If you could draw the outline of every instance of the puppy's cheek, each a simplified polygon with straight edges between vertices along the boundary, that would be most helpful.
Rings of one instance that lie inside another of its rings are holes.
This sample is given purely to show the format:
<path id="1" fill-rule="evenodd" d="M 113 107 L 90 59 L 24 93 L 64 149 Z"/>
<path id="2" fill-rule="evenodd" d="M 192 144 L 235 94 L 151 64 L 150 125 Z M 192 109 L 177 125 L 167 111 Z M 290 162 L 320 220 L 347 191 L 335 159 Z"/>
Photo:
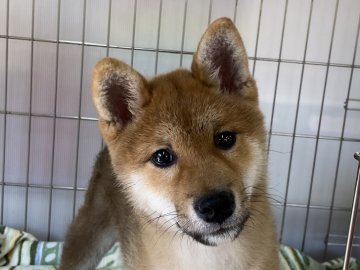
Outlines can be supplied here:
<path id="1" fill-rule="evenodd" d="M 136 209 L 144 211 L 147 215 L 152 216 L 160 216 L 168 220 L 173 219 L 175 215 L 175 206 L 171 199 L 167 197 L 159 192 L 155 192 L 156 187 L 151 187 L 145 174 L 146 173 L 136 172 L 129 175 L 129 179 L 131 183 L 129 189 L 128 198 L 132 203 Z"/>
<path id="2" fill-rule="evenodd" d="M 263 173 L 265 165 L 265 156 L 266 156 L 261 149 L 262 149 L 260 144 L 256 140 L 252 140 L 248 142 L 250 153 L 249 161 L 244 175 L 244 186 L 248 192 L 252 193 L 252 188 L 250 187 L 253 187 L 257 185 L 262 181 L 263 177 Z"/>

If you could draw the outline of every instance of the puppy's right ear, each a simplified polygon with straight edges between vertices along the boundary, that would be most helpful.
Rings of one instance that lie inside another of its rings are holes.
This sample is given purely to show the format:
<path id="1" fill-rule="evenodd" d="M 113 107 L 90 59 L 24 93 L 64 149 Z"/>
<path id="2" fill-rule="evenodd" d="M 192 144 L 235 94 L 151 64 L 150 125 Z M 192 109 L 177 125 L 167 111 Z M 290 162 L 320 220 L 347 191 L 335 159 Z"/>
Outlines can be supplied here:
<path id="1" fill-rule="evenodd" d="M 138 73 L 125 63 L 112 58 L 104 58 L 97 63 L 93 72 L 92 89 L 92 95 L 94 103 L 99 115 L 100 127 L 104 137 L 116 134 L 103 134 L 105 133 L 113 133 L 120 130 L 128 124 L 134 117 L 136 112 L 145 101 L 147 95 L 146 86 L 146 80 Z"/>

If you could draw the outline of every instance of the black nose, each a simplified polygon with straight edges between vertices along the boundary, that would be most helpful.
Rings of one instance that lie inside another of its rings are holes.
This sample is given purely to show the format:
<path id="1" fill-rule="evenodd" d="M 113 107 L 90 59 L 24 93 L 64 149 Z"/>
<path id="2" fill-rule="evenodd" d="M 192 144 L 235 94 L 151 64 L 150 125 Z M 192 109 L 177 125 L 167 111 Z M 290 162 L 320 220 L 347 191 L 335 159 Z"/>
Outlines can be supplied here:
<path id="1" fill-rule="evenodd" d="M 222 192 L 218 192 L 207 194 L 201 197 L 194 202 L 194 209 L 197 215 L 203 220 L 210 223 L 220 223 L 224 222 L 227 218 L 231 216 L 235 208 L 235 204 L 234 195 L 230 192 L 224 191 L 220 191 Z"/>

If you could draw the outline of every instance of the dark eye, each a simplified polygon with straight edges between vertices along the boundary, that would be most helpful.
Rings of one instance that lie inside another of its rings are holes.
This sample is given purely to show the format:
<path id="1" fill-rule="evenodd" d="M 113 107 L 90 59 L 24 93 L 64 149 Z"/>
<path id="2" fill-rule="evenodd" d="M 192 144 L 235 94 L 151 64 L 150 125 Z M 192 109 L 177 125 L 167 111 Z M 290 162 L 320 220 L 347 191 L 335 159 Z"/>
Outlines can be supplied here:
<path id="1" fill-rule="evenodd" d="M 152 154 L 151 159 L 152 162 L 155 166 L 160 167 L 167 167 L 172 165 L 175 161 L 176 157 L 171 150 L 167 149 L 161 149 Z"/>
<path id="2" fill-rule="evenodd" d="M 223 150 L 227 150 L 229 149 L 235 144 L 236 140 L 236 134 L 233 132 L 228 131 L 224 131 L 215 135 L 215 145 L 219 148 Z"/>

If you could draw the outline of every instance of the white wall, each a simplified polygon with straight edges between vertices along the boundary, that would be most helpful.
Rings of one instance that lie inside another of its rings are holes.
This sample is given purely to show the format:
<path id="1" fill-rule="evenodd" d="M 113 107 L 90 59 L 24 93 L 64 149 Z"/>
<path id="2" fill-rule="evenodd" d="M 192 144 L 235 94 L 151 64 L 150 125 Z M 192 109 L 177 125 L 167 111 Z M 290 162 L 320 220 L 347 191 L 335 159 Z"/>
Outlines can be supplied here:
<path id="1" fill-rule="evenodd" d="M 88 0 L 84 11 L 84 1 L 61 0 L 58 19 L 58 0 L 0 0 L 0 180 L 6 183 L 2 193 L 3 224 L 30 231 L 40 238 L 62 240 L 68 223 L 72 220 L 74 204 L 76 209 L 82 202 L 84 191 L 78 190 L 74 199 L 74 191 L 64 187 L 86 188 L 94 158 L 101 145 L 96 121 L 92 121 L 96 116 L 89 94 L 90 72 L 96 61 L 107 55 L 106 43 L 110 43 L 109 55 L 123 59 L 148 77 L 180 66 L 189 67 L 193 51 L 208 22 L 223 15 L 234 18 L 244 40 L 259 87 L 261 104 L 269 129 L 273 111 L 272 132 L 269 158 L 270 192 L 277 201 L 274 206 L 283 243 L 302 248 L 310 186 L 312 182 L 312 191 L 304 247 L 306 252 L 321 259 L 325 248 L 324 242 L 330 221 L 330 233 L 343 236 L 331 236 L 327 257 L 343 255 L 344 247 L 332 244 L 346 243 L 344 236 L 347 231 L 357 165 L 351 155 L 360 149 L 360 111 L 348 111 L 344 126 L 344 103 L 350 90 L 349 98 L 360 99 L 360 45 L 355 49 L 360 10 L 360 0 L 339 0 L 333 37 L 333 26 L 337 2 L 333 0 L 314 0 L 308 36 L 307 32 L 311 5 L 311 0 L 289 0 L 284 24 L 286 0 L 187 0 L 163 0 L 160 13 L 160 0 L 137 0 L 135 28 L 134 24 L 134 0 L 112 0 L 110 13 L 108 0 Z M 288 204 L 283 225 L 282 218 L 284 201 Z M 329 208 L 334 198 L 334 209 L 331 220 Z M 52 184 L 60 189 L 39 188 Z M 360 257 L 360 248 L 354 248 L 354 254 Z M 352 107 L 360 108 L 359 102 L 351 102 Z M 78 115 L 89 120 L 76 121 Z M 133 43 L 136 48 L 145 50 L 129 50 Z M 8 20 L 6 2 L 10 3 Z M 335 178 L 337 182 L 334 197 L 333 191 Z M 59 33 L 60 46 L 55 42 Z M 171 52 L 156 52 L 156 48 Z M 84 37 L 85 47 L 79 45 Z M 26 182 L 33 186 L 26 190 Z M 30 110 L 36 116 L 28 117 Z M 34 18 L 31 12 L 34 4 Z M 7 43 L 6 34 L 11 37 Z M 185 12 L 186 19 L 183 33 Z M 275 61 L 280 57 L 283 61 Z"/>

